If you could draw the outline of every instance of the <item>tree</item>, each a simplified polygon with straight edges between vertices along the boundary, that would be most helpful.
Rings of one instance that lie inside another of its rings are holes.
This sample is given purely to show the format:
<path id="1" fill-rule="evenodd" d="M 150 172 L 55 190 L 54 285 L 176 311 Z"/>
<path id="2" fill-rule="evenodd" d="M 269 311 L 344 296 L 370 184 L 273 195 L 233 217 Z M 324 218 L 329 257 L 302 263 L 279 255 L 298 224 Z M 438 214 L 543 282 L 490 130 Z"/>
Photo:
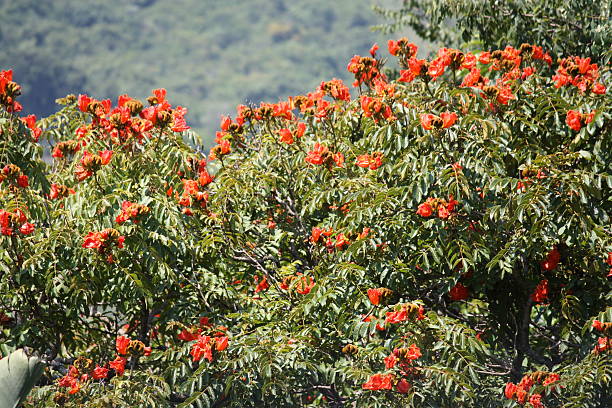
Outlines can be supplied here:
<path id="1" fill-rule="evenodd" d="M 416 59 L 416 46 L 403 39 L 387 44 L 401 68 L 396 79 L 386 78 L 377 45 L 368 57 L 354 56 L 347 68 L 355 77 L 356 99 L 339 79 L 324 82 L 313 92 L 276 103 L 239 107 L 234 118 L 223 117 L 215 145 L 206 158 L 185 125 L 185 108 L 171 105 L 163 89 L 154 90 L 147 106 L 124 94 L 115 105 L 83 95 L 67 97 L 60 113 L 41 121 L 17 118 L 17 86 L 3 70 L 2 166 L 1 300 L 2 332 L 10 347 L 31 346 L 52 366 L 34 392 L 30 406 L 278 406 L 518 406 L 602 406 L 609 402 L 611 309 L 609 300 L 612 247 L 609 226 L 612 194 L 609 71 L 583 58 L 570 56 L 557 63 L 538 45 L 524 45 L 475 55 L 444 47 L 432 61 Z M 53 143 L 53 165 L 43 163 L 35 141 L 40 133 Z"/>
<path id="2" fill-rule="evenodd" d="M 392 32 L 403 26 L 410 26 L 422 38 L 448 46 L 458 46 L 465 41 L 480 41 L 484 49 L 524 43 L 537 44 L 549 50 L 554 58 L 570 55 L 589 56 L 596 63 L 607 63 L 610 59 L 612 28 L 611 6 L 607 3 L 584 0 L 566 0 L 562 1 L 540 0 L 481 1 L 465 0 L 404 0 L 401 7 L 397 10 L 375 7 L 377 12 L 388 19 L 389 23 L 378 27 L 386 32 Z"/>

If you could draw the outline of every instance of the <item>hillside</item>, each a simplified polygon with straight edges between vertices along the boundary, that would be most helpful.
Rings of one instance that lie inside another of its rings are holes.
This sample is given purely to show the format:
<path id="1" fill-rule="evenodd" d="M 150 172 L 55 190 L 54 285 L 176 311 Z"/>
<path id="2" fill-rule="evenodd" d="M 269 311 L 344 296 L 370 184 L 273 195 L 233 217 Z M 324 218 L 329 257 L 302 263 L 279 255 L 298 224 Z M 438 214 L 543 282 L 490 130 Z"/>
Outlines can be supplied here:
<path id="1" fill-rule="evenodd" d="M 73 92 L 87 92 L 101 98 L 126 93 L 136 97 L 146 97 L 152 88 L 165 87 L 174 101 L 190 108 L 189 123 L 200 132 L 204 141 L 210 141 L 221 113 L 232 112 L 236 104 L 249 101 L 272 100 L 311 90 L 322 79 L 336 77 L 347 79 L 346 64 L 355 51 L 365 53 L 373 42 L 384 43 L 383 35 L 371 32 L 370 27 L 381 20 L 371 9 L 373 0 L 305 1 L 269 0 L 236 0 L 229 2 L 209 0 L 176 0 L 171 2 L 154 0 L 56 1 L 22 0 L 18 2 L 0 0 L 0 68 L 14 68 L 16 80 L 23 84 L 23 103 L 26 110 L 43 116 L 55 112 L 54 99 Z"/>

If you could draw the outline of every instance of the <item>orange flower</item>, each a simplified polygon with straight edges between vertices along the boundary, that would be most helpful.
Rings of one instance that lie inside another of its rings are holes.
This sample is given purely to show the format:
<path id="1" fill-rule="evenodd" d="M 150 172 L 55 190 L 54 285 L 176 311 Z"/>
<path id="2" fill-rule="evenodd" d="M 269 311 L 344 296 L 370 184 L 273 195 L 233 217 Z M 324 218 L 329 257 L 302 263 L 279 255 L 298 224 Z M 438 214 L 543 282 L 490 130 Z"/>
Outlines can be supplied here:
<path id="1" fill-rule="evenodd" d="M 452 301 L 457 301 L 467 299 L 469 296 L 469 289 L 462 284 L 458 282 L 457 282 L 455 286 L 449 291 L 449 296 Z"/>
<path id="2" fill-rule="evenodd" d="M 362 384 L 362 388 L 369 390 L 391 390 L 393 385 L 394 375 L 392 374 L 375 374 L 370 377 L 366 383 Z"/>
<path id="3" fill-rule="evenodd" d="M 315 143 L 313 150 L 308 152 L 306 159 L 305 157 L 306 162 L 316 165 L 322 164 L 324 160 L 324 156 L 329 152 L 328 148 L 324 145 L 319 143 Z"/>
<path id="4" fill-rule="evenodd" d="M 289 145 L 294 143 L 294 139 L 292 134 L 290 130 L 286 128 L 284 128 L 279 130 L 280 140 L 283 143 L 289 144 Z"/>
<path id="5" fill-rule="evenodd" d="M 549 286 L 548 285 L 548 280 L 544 279 L 540 281 L 540 282 L 537 286 L 534 292 L 532 293 L 531 298 L 535 303 L 543 303 L 547 301 L 548 299 Z"/>

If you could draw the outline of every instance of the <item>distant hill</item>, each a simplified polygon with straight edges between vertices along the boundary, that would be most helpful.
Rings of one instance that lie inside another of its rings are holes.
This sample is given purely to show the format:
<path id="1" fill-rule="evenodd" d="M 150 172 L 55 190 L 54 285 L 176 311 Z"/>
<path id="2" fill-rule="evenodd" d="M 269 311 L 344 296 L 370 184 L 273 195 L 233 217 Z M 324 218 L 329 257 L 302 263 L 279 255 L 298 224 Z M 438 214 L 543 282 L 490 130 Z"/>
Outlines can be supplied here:
<path id="1" fill-rule="evenodd" d="M 355 52 L 365 53 L 376 40 L 384 47 L 382 35 L 371 32 L 370 27 L 382 21 L 371 9 L 372 0 L 233 0 L 229 1 L 211 0 L 52 0 L 0 0 L 0 69 L 13 68 L 15 79 L 24 86 L 24 95 L 21 99 L 27 111 L 45 115 L 55 112 L 54 99 L 74 92 L 86 92 L 99 97 L 114 97 L 125 92 L 140 98 L 147 96 L 153 88 L 166 87 L 172 102 L 190 108 L 189 123 L 200 131 L 204 140 L 210 140 L 217 126 L 220 114 L 232 112 L 236 104 L 248 101 L 272 100 L 311 90 L 322 80 L 338 77 L 347 80 L 346 64 Z"/>

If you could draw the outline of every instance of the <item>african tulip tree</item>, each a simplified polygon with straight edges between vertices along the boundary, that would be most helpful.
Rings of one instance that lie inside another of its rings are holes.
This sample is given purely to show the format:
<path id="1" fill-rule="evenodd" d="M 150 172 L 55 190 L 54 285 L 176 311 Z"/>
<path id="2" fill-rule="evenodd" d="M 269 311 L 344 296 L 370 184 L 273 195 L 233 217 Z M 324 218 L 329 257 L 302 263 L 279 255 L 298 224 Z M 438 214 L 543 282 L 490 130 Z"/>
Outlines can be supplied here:
<path id="1" fill-rule="evenodd" d="M 568 57 L 555 63 L 542 48 L 529 44 L 476 54 L 442 48 L 432 60 L 417 59 L 417 47 L 402 39 L 388 42 L 388 51 L 399 60 L 400 72 L 385 71 L 376 45 L 367 56 L 354 56 L 346 68 L 356 76 L 352 91 L 338 79 L 324 82 L 313 92 L 276 103 L 239 107 L 235 117 L 224 117 L 208 158 L 187 143 L 186 109 L 171 105 L 163 90 L 155 90 L 148 107 L 124 94 L 115 104 L 83 95 L 62 101 L 67 107 L 39 125 L 58 153 L 51 166 L 42 163 L 35 143 L 36 125 L 19 122 L 14 103 L 3 99 L 3 182 L 2 325 L 11 346 L 32 346 L 53 363 L 32 404 L 76 406 L 176 406 L 476 406 L 600 406 L 608 397 L 612 316 L 609 296 L 612 243 L 609 218 L 612 183 L 608 71 L 585 58 Z"/>

